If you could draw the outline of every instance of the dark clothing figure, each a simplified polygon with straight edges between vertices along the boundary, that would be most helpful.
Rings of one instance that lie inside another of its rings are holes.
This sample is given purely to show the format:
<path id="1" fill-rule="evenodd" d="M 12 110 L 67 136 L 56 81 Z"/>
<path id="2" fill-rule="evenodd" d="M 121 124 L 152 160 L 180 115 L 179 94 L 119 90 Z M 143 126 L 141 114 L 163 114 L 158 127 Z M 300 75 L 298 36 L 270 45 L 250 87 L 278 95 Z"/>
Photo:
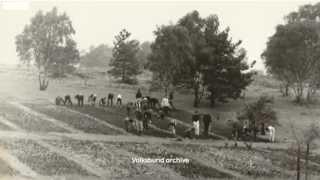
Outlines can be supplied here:
<path id="1" fill-rule="evenodd" d="M 58 96 L 57 98 L 56 96 L 55 103 L 56 105 L 60 105 L 64 104 L 64 101 L 62 97 Z"/>
<path id="2" fill-rule="evenodd" d="M 132 108 L 133 108 L 133 103 L 128 103 L 126 106 L 127 117 L 128 116 L 130 116 Z"/>
<path id="3" fill-rule="evenodd" d="M 156 98 L 150 98 L 149 100 L 149 104 L 151 108 L 156 108 L 157 105 L 159 105 L 159 100 Z"/>
<path id="4" fill-rule="evenodd" d="M 105 106 L 107 102 L 105 101 L 107 101 L 106 98 L 107 97 L 104 97 L 100 99 L 99 102 L 100 107 L 101 106 Z"/>
<path id="5" fill-rule="evenodd" d="M 198 112 L 196 111 L 195 111 L 192 116 L 192 121 L 199 121 L 200 120 L 200 116 Z"/>
<path id="6" fill-rule="evenodd" d="M 122 96 L 123 95 L 119 94 L 118 93 L 117 100 L 116 104 L 120 106 L 122 105 Z"/>
<path id="7" fill-rule="evenodd" d="M 136 99 L 138 99 L 142 98 L 142 94 L 140 90 L 139 88 L 136 94 Z"/>
<path id="8" fill-rule="evenodd" d="M 84 104 L 84 96 L 80 94 L 77 94 L 75 97 L 76 101 L 77 99 L 78 106 L 83 106 Z"/>
<path id="9" fill-rule="evenodd" d="M 97 97 L 95 94 L 91 94 L 88 98 L 88 103 L 92 105 L 93 107 L 95 105 Z"/>
<path id="10" fill-rule="evenodd" d="M 195 135 L 194 133 L 195 131 L 193 127 L 188 129 L 184 132 L 184 137 L 188 138 L 193 139 Z"/>
<path id="11" fill-rule="evenodd" d="M 266 135 L 265 128 L 265 124 L 263 123 L 261 123 L 261 135 Z"/>
<path id="12" fill-rule="evenodd" d="M 166 106 L 162 108 L 164 113 L 164 115 L 169 116 L 170 108 Z"/>
<path id="13" fill-rule="evenodd" d="M 158 117 L 159 119 L 164 120 L 165 116 L 165 114 L 163 110 L 159 110 Z"/>
<path id="14" fill-rule="evenodd" d="M 135 113 L 137 120 L 142 120 L 143 119 L 143 115 L 141 111 L 136 111 Z"/>
<path id="15" fill-rule="evenodd" d="M 147 110 L 147 111 L 144 112 L 143 117 L 144 118 L 143 121 L 144 119 L 143 124 L 144 129 L 149 129 L 149 123 L 151 122 L 152 116 L 151 112 Z"/>
<path id="16" fill-rule="evenodd" d="M 173 103 L 173 97 L 174 99 L 173 91 L 171 91 L 169 95 L 169 103 L 172 108 L 175 109 Z"/>
<path id="17" fill-rule="evenodd" d="M 137 131 L 139 135 L 141 135 L 143 131 L 143 115 L 141 111 L 136 111 L 135 115 L 136 113 L 137 125 Z"/>
<path id="18" fill-rule="evenodd" d="M 232 122 L 231 126 L 232 128 L 232 137 L 233 137 L 235 141 L 239 140 L 239 139 L 241 135 L 241 126 L 238 121 L 236 121 L 228 120 Z"/>
<path id="19" fill-rule="evenodd" d="M 122 104 L 122 99 L 121 98 L 117 98 L 117 100 L 116 104 L 121 106 Z"/>
<path id="20" fill-rule="evenodd" d="M 203 117 L 204 131 L 204 135 L 207 136 L 209 135 L 209 128 L 212 121 L 212 118 L 210 114 L 205 114 Z"/>
<path id="21" fill-rule="evenodd" d="M 109 92 L 108 97 L 107 106 L 113 106 L 113 104 L 114 94 L 110 93 Z"/>
<path id="22" fill-rule="evenodd" d="M 71 96 L 70 95 L 67 95 L 65 96 L 64 105 L 72 105 Z"/>

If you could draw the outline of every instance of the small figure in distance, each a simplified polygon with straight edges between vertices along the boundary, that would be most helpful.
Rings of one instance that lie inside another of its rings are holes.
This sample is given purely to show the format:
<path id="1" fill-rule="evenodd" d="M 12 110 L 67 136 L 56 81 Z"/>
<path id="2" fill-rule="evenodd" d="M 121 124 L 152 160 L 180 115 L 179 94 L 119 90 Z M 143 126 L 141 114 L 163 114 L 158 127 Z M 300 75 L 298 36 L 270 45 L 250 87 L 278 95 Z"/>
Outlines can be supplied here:
<path id="1" fill-rule="evenodd" d="M 109 93 L 108 96 L 107 106 L 111 106 L 112 108 L 113 104 L 114 94 L 113 93 Z"/>
<path id="2" fill-rule="evenodd" d="M 99 102 L 99 106 L 106 106 L 106 102 L 107 103 L 106 97 L 101 97 L 103 98 L 100 98 Z"/>
<path id="3" fill-rule="evenodd" d="M 66 96 L 65 94 L 64 105 L 71 105 L 72 106 L 71 96 L 68 94 Z"/>
<path id="4" fill-rule="evenodd" d="M 55 104 L 58 105 L 63 105 L 64 103 L 64 101 L 62 97 L 61 96 L 57 96 L 55 100 Z"/>
<path id="5" fill-rule="evenodd" d="M 79 107 L 84 105 L 84 96 L 81 94 L 77 94 L 75 97 L 75 98 L 77 101 Z"/>
<path id="6" fill-rule="evenodd" d="M 120 94 L 117 95 L 117 100 L 116 104 L 119 106 L 123 105 L 122 104 L 122 95 Z"/>

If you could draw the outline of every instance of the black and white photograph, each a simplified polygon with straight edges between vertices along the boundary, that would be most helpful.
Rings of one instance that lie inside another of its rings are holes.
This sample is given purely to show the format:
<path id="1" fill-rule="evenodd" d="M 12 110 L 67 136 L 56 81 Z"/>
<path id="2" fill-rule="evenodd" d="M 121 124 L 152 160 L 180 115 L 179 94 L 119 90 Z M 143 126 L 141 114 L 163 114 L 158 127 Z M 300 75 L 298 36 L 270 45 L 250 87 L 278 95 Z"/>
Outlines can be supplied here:
<path id="1" fill-rule="evenodd" d="M 320 1 L 294 0 L 201 0 L 150 0 L 0 0 L 0 180 L 299 180 L 320 180 Z"/>

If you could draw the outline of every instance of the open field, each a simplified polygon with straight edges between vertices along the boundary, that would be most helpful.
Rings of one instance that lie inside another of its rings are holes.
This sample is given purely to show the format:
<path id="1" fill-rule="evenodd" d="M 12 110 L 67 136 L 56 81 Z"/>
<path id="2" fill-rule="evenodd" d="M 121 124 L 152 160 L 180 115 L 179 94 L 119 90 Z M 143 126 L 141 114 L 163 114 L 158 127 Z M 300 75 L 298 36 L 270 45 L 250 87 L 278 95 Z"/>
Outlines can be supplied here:
<path id="1" fill-rule="evenodd" d="M 123 122 L 125 111 L 123 107 L 75 107 L 55 106 L 53 102 L 55 97 L 59 95 L 81 93 L 86 94 L 95 93 L 99 96 L 106 96 L 108 92 L 122 93 L 126 103 L 134 98 L 137 87 L 113 84 L 101 75 L 89 81 L 89 86 L 84 86 L 83 81 L 75 77 L 71 77 L 60 81 L 55 80 L 50 82 L 49 89 L 44 92 L 39 92 L 36 77 L 15 69 L 8 68 L 1 71 L 0 78 L 2 83 L 0 108 L 0 177 L 27 179 L 141 179 L 271 179 L 293 179 L 295 172 L 294 157 L 287 149 L 291 138 L 289 124 L 293 121 L 301 130 L 320 116 L 319 105 L 315 104 L 309 107 L 294 105 L 287 99 L 280 96 L 277 89 L 263 87 L 258 83 L 248 88 L 245 99 L 233 101 L 227 104 L 219 104 L 213 108 L 209 108 L 205 102 L 201 106 L 200 111 L 220 115 L 222 119 L 214 122 L 211 130 L 214 134 L 208 139 L 176 139 L 169 134 L 167 129 L 168 119 L 160 120 L 153 118 L 152 127 L 140 137 L 133 132 L 125 132 Z M 230 129 L 225 121 L 234 118 L 236 111 L 241 110 L 244 104 L 254 100 L 265 92 L 275 97 L 275 108 L 276 108 L 281 126 L 277 127 L 277 143 L 273 144 L 261 142 L 253 143 L 253 150 L 247 150 L 241 142 L 237 149 L 230 146 L 225 147 L 226 139 L 230 138 Z M 177 135 L 182 137 L 191 124 L 192 103 L 192 96 L 184 93 L 175 95 L 175 105 L 178 109 L 169 116 L 178 120 Z M 320 151 L 318 145 L 313 151 L 309 170 L 315 180 L 320 176 Z M 132 158 L 188 159 L 190 163 L 134 163 Z M 161 97 L 161 93 L 144 91 L 144 94 Z"/>

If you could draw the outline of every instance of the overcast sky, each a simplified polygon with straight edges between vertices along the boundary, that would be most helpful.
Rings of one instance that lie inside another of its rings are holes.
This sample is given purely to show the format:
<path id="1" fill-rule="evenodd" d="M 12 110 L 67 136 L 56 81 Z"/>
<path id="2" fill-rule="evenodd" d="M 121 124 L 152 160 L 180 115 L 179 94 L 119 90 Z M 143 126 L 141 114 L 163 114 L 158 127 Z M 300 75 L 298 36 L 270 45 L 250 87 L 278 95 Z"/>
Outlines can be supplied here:
<path id="1" fill-rule="evenodd" d="M 242 46 L 248 51 L 248 60 L 257 60 L 256 69 L 263 69 L 263 63 L 260 56 L 266 46 L 267 39 L 275 32 L 276 25 L 284 22 L 283 17 L 290 12 L 297 10 L 300 5 L 315 3 L 314 1 L 238 1 L 219 2 L 217 1 L 209 2 L 184 2 L 180 1 L 174 2 L 162 2 L 158 1 L 146 2 L 135 2 L 131 1 L 125 2 L 91 1 L 66 2 L 58 1 L 32 1 L 29 5 L 23 4 L 18 4 L 23 10 L 12 10 L 12 5 L 3 3 L 6 0 L 0 0 L 0 63 L 15 64 L 19 61 L 15 51 L 14 37 L 21 32 L 22 32 L 24 25 L 29 23 L 31 17 L 39 10 L 48 11 L 54 6 L 58 7 L 58 11 L 67 13 L 71 19 L 76 32 L 75 39 L 80 50 L 86 50 L 92 45 L 98 45 L 102 43 L 112 45 L 114 37 L 121 29 L 125 28 L 132 33 L 132 38 L 139 40 L 140 42 L 147 41 L 151 41 L 154 39 L 153 32 L 158 25 L 173 23 L 190 11 L 198 10 L 202 17 L 206 17 L 211 14 L 217 14 L 223 27 L 229 26 L 233 40 L 243 40 Z"/>

